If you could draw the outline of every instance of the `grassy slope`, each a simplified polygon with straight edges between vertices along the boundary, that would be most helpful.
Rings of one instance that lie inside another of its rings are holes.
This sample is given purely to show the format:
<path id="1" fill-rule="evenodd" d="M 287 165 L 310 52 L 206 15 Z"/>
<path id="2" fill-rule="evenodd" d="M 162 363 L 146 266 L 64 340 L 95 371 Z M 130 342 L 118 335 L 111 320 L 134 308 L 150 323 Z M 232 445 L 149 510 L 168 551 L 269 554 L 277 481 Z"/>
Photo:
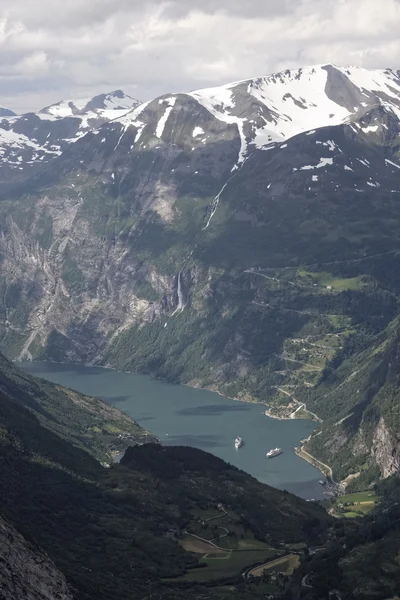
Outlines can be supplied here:
<path id="1" fill-rule="evenodd" d="M 18 399 L 19 403 L 31 410 L 45 427 L 67 440 L 90 453 L 99 460 L 110 462 L 114 456 L 125 449 L 129 445 L 155 440 L 152 436 L 140 427 L 136 423 L 131 417 L 95 398 L 89 397 L 41 379 L 35 378 L 23 373 L 0 353 L 0 390 L 9 397 Z M 118 439 L 119 434 L 124 434 L 125 440 Z"/>

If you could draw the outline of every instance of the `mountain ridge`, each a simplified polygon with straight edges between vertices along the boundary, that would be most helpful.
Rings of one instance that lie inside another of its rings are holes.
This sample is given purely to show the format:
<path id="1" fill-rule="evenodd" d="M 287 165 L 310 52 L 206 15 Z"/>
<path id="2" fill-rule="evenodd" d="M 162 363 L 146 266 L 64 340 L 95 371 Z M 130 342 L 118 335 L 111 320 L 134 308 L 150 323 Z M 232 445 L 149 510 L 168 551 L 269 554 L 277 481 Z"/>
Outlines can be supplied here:
<path id="1" fill-rule="evenodd" d="M 58 156 L 70 145 L 88 132 L 105 122 L 122 115 L 134 106 L 138 105 L 139 101 L 125 94 L 120 89 L 105 94 L 101 94 L 90 99 L 61 101 L 44 108 L 36 113 L 30 112 L 20 115 L 10 112 L 6 114 L 0 114 L 0 174 L 4 170 L 3 179 L 9 179 L 21 176 L 21 171 L 34 169 L 42 163 L 46 163 Z"/>

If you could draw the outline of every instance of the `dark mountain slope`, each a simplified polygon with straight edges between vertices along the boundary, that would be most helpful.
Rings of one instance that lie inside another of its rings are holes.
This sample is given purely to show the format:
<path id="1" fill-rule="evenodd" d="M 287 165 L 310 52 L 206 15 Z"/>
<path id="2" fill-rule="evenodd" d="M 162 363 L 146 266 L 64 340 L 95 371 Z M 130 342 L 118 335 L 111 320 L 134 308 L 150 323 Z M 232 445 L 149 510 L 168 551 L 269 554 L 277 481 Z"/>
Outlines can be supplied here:
<path id="1" fill-rule="evenodd" d="M 182 575 L 187 568 L 197 566 L 199 557 L 184 551 L 177 541 L 186 530 L 202 526 L 199 517 L 223 501 L 228 516 L 228 526 L 232 528 L 231 543 L 235 542 L 237 531 L 244 531 L 247 538 L 284 546 L 290 542 L 310 541 L 314 544 L 324 537 L 330 519 L 322 509 L 288 494 L 266 486 L 209 454 L 190 448 L 163 448 L 153 443 L 130 449 L 121 464 L 105 469 L 87 453 L 66 441 L 42 424 L 31 408 L 24 406 L 25 390 L 16 386 L 6 393 L 0 390 L 0 512 L 27 540 L 43 550 L 64 574 L 75 598 L 91 600 L 105 600 L 115 595 L 124 600 L 143 598 L 151 581 L 155 597 L 186 597 L 179 587 L 173 592 L 170 585 L 161 582 L 161 578 Z M 9 567 L 0 563 L 0 575 L 6 579 Z M 16 562 L 21 559 L 21 552 L 14 545 Z M 272 551 L 264 544 L 267 557 Z"/>
<path id="2" fill-rule="evenodd" d="M 317 435 L 312 437 L 308 445 L 309 450 L 333 466 L 335 475 L 340 479 L 351 473 L 356 475 L 351 484 L 353 488 L 362 489 L 377 478 L 378 473 L 384 477 L 397 473 L 400 468 L 399 443 L 400 420 L 399 413 L 399 373 L 399 320 L 395 319 L 385 331 L 374 338 L 367 348 L 355 356 L 344 360 L 336 370 L 327 370 L 322 382 L 308 398 L 308 406 L 324 418 L 323 428 Z"/>
<path id="3" fill-rule="evenodd" d="M 400 570 L 398 565 L 400 546 L 400 513 L 399 506 L 400 494 L 399 477 L 388 478 L 384 485 L 380 485 L 377 490 L 381 498 L 381 502 L 373 512 L 361 519 L 337 520 L 331 531 L 330 538 L 325 550 L 314 553 L 298 572 L 291 586 L 291 596 L 305 600 L 315 600 L 323 598 L 340 598 L 344 600 L 364 600 L 368 598 L 376 600 L 385 600 L 396 597 L 400 588 Z"/>
<path id="4" fill-rule="evenodd" d="M 2 600 L 54 600 L 72 600 L 73 596 L 68 587 L 64 576 L 38 547 L 27 542 L 15 529 L 9 522 L 0 516 L 0 592 Z"/>

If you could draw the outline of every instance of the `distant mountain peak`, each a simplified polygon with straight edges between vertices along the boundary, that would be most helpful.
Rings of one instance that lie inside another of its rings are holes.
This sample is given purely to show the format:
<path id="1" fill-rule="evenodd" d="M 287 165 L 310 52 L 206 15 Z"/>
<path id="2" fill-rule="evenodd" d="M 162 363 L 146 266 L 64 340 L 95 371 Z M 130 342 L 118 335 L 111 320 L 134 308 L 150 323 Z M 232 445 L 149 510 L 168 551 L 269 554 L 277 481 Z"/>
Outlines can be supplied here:
<path id="1" fill-rule="evenodd" d="M 16 116 L 16 113 L 9 109 L 2 106 L 0 106 L 0 117 L 7 117 Z"/>
<path id="2" fill-rule="evenodd" d="M 86 115 L 90 117 L 90 113 L 94 113 L 93 116 L 103 116 L 108 119 L 112 115 L 103 115 L 103 111 L 121 111 L 125 112 L 134 108 L 140 104 L 138 100 L 124 93 L 122 90 L 118 89 L 110 92 L 97 95 L 92 98 L 78 99 L 77 100 L 71 99 L 63 100 L 57 103 L 48 106 L 39 111 L 39 114 L 45 114 L 56 118 L 77 117 Z"/>

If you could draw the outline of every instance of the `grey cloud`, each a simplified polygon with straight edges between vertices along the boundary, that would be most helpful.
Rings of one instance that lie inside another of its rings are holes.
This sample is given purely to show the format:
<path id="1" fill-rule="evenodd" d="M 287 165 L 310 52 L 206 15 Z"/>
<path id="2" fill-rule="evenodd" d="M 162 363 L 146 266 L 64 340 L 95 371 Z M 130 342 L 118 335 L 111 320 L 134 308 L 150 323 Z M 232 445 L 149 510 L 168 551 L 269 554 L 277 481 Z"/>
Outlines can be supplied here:
<path id="1" fill-rule="evenodd" d="M 196 2 L 189 2 L 186 0 L 175 0 L 168 3 L 165 8 L 165 13 L 169 16 L 176 16 L 180 17 L 188 13 L 194 9 L 200 10 L 212 14 L 223 13 L 246 18 L 264 17 L 271 18 L 277 15 L 283 15 L 288 13 L 300 4 L 300 0 L 247 0 L 244 2 L 240 0 L 204 0 L 200 3 Z"/>

